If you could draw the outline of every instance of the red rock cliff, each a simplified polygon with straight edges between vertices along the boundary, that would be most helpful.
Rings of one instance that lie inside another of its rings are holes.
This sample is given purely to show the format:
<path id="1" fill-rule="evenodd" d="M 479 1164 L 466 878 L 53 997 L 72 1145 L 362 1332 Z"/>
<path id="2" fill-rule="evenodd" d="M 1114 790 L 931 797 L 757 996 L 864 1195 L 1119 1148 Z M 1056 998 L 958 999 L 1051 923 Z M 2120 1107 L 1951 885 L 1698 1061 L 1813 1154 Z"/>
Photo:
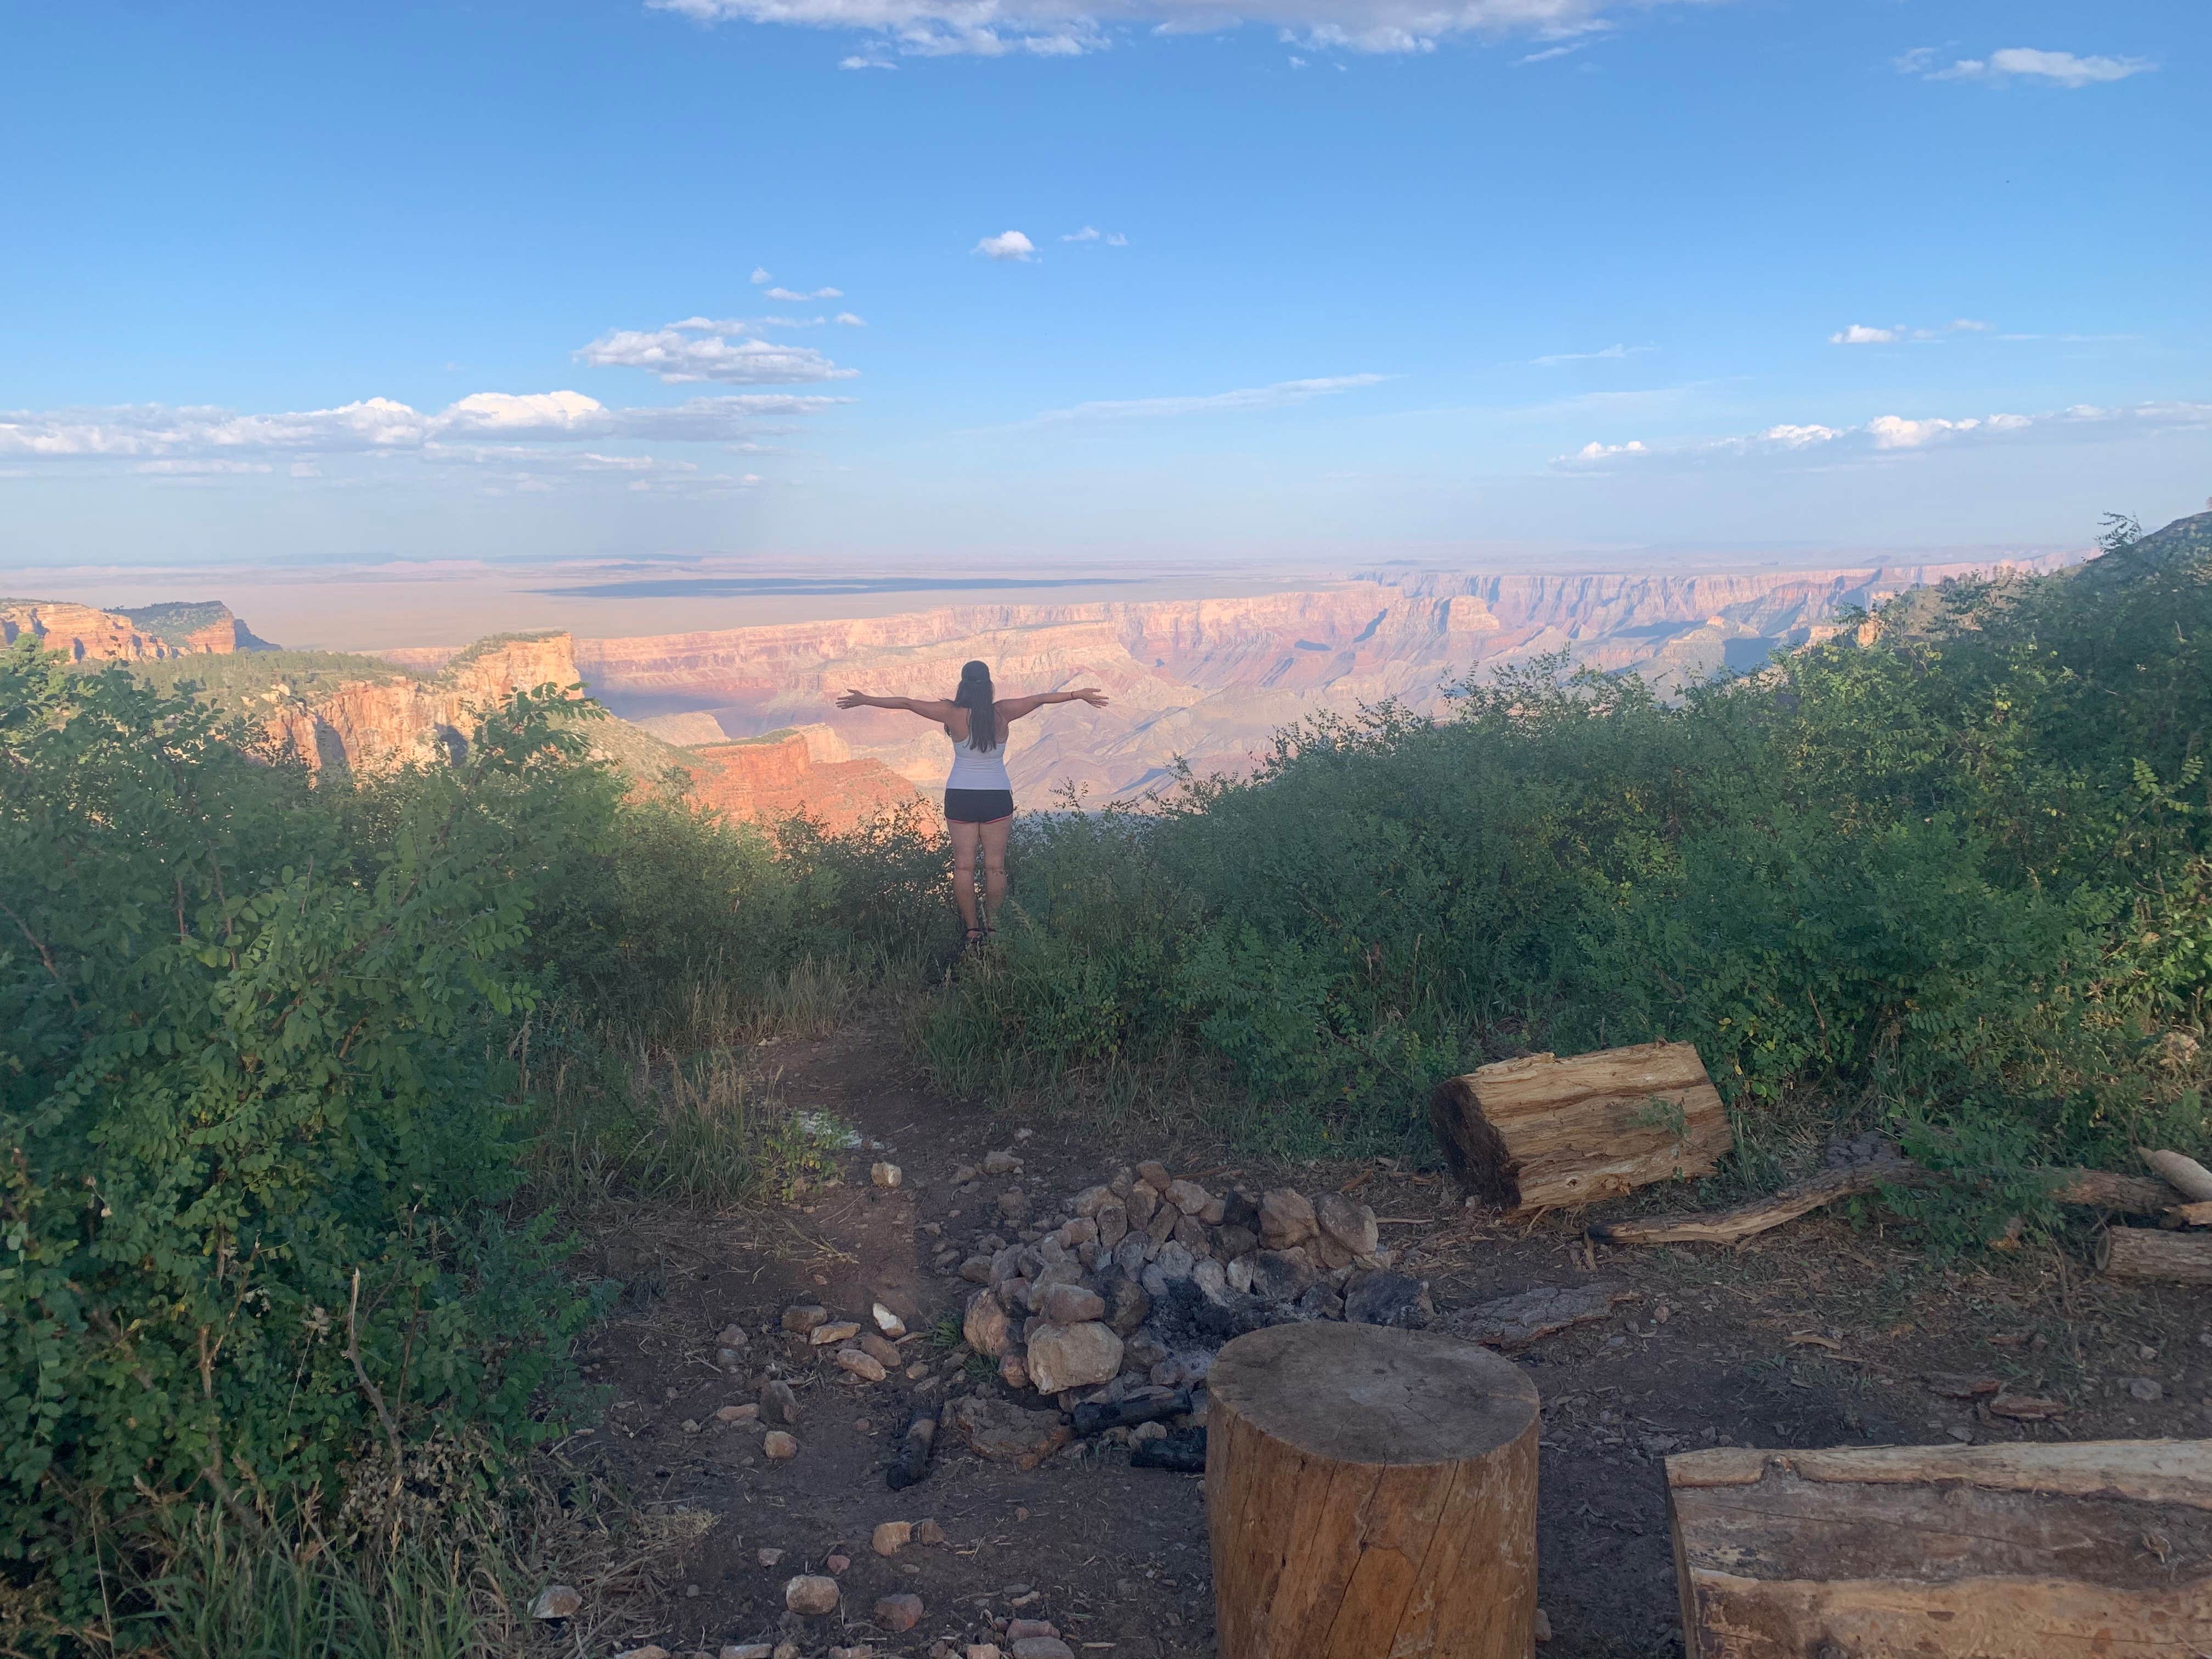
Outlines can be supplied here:
<path id="1" fill-rule="evenodd" d="M 272 739 L 318 769 L 329 764 L 372 775 L 442 760 L 464 752 L 483 710 L 503 702 L 515 691 L 549 684 L 567 688 L 579 680 L 571 640 L 566 633 L 526 638 L 484 641 L 455 657 L 434 679 L 371 676 L 300 696 L 288 684 L 276 687 L 278 707 L 264 722 Z"/>
<path id="2" fill-rule="evenodd" d="M 692 771 L 695 799 L 736 817 L 763 821 L 780 820 L 802 811 L 834 830 L 848 829 L 921 798 L 913 785 L 876 759 L 853 759 L 842 740 L 823 726 L 744 742 L 699 745 L 686 751 Z"/>

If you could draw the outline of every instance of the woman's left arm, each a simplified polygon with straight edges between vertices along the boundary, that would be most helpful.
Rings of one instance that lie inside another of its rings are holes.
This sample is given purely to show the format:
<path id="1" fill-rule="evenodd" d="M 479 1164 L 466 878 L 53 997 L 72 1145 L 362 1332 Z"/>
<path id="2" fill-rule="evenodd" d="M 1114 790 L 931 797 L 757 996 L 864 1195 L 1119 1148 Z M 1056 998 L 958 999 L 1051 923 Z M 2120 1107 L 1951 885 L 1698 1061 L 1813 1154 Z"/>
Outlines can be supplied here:
<path id="1" fill-rule="evenodd" d="M 1000 716 L 1006 720 L 1019 719 L 1046 705 L 1079 701 L 1094 707 L 1103 707 L 1109 700 L 1099 688 L 1087 687 L 1072 690 L 1033 695 L 999 701 L 996 706 Z"/>

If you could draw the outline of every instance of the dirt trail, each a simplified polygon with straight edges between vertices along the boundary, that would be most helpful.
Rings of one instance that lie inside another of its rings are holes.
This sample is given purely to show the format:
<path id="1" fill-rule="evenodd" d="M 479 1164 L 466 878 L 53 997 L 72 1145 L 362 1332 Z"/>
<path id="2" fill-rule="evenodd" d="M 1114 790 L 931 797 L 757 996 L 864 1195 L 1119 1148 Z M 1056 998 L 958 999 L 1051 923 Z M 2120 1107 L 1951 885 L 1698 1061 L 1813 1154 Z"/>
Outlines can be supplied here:
<path id="1" fill-rule="evenodd" d="M 670 1596 L 627 1619 L 623 1649 L 652 1639 L 675 1652 L 789 1638 L 810 1659 L 841 1645 L 921 1659 L 936 1643 L 994 1640 L 990 1618 L 1049 1619 L 1074 1653 L 1094 1659 L 1205 1659 L 1214 1652 L 1200 1480 L 1130 1468 L 1126 1449 L 1066 1451 L 1028 1471 L 973 1457 L 946 1440 L 922 1486 L 893 1494 L 883 1478 L 917 1389 L 902 1372 L 862 1387 L 776 1327 L 786 1306 L 813 1302 L 863 1324 L 881 1301 L 909 1327 L 903 1356 L 944 1374 L 952 1356 L 933 1330 L 974 1289 L 933 1261 L 993 1224 L 995 1194 L 1018 1180 L 1040 1201 L 1068 1196 L 1119 1165 L 1155 1158 L 1178 1173 L 1225 1170 L 1213 1145 L 1128 1145 L 1072 1120 L 1009 1120 L 932 1097 L 914 1083 L 888 1032 L 864 1026 L 767 1051 L 793 1106 L 830 1112 L 875 1143 L 841 1154 L 844 1182 L 779 1208 L 721 1218 L 678 1215 L 602 1243 L 602 1266 L 634 1288 L 590 1347 L 595 1380 L 612 1385 L 617 1400 L 586 1444 L 653 1504 L 715 1515 Z M 1571 1222 L 1508 1229 L 1462 1212 L 1447 1183 L 1383 1166 L 1236 1164 L 1239 1184 L 1355 1188 L 1443 1310 L 1535 1287 L 1617 1280 L 1633 1294 L 1606 1318 L 1544 1340 L 1520 1355 L 1546 1404 L 1539 1534 L 1548 1659 L 1680 1653 L 1661 1462 L 1666 1453 L 1723 1443 L 1765 1447 L 2203 1435 L 2212 1387 L 2212 1295 L 2184 1288 L 2122 1291 L 2044 1257 L 1942 1270 L 1833 1217 L 1807 1219 L 1735 1250 L 1590 1250 Z M 716 1408 L 755 1401 L 755 1378 L 771 1360 L 783 1366 L 802 1406 L 795 1459 L 769 1462 L 757 1425 L 716 1423 Z M 2067 1405 L 2054 1422 L 2015 1424 L 1930 1390 L 1926 1377 L 1985 1376 Z M 840 1613 L 805 1620 L 784 1612 L 784 1582 L 846 1555 Z M 878 1558 L 868 1546 L 879 1522 L 936 1520 L 947 1539 Z M 927 1613 L 912 1631 L 894 1634 L 871 1622 L 878 1597 L 905 1590 L 921 1596 Z M 1022 1174 L 956 1189 L 950 1174 L 1000 1147 L 1019 1152 Z M 733 1322 L 750 1332 L 745 1371 L 717 1370 L 715 1333 Z M 906 1183 L 890 1192 L 868 1184 L 872 1158 L 899 1164 Z M 922 1397 L 939 1401 L 975 1386 L 957 1376 Z"/>

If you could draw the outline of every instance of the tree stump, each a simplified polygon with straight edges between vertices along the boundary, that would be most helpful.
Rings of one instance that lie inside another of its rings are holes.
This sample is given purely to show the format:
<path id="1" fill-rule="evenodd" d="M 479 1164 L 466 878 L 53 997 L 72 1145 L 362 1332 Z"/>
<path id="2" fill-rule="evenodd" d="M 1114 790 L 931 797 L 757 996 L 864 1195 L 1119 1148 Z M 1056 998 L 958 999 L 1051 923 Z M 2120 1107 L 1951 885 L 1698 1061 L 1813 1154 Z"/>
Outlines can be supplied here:
<path id="1" fill-rule="evenodd" d="M 1857 1659 L 1911 1655 L 1915 1659 L 2101 1659 L 2212 1652 L 2212 1448 L 2202 1442 L 2170 1440 L 1771 1452 L 1724 1448 L 1667 1459 L 1669 1504 L 1687 1659 Z"/>
<path id="2" fill-rule="evenodd" d="M 1223 1348 L 1210 1375 L 1206 1502 L 1216 1595 L 1218 1654 L 1224 1659 L 1523 1659 L 1534 1653 L 1539 1415 L 1536 1389 L 1514 1364 L 1481 1348 L 1432 1334 L 1324 1322 L 1278 1326 L 1242 1336 Z"/>
<path id="3" fill-rule="evenodd" d="M 1733 1141 L 1727 1115 L 1694 1046 L 1657 1042 L 1561 1058 L 1547 1052 L 1492 1064 L 1440 1084 L 1431 1101 L 1431 1123 L 1455 1174 L 1469 1189 L 1503 1209 L 1526 1214 L 1547 1207 L 1587 1205 L 1650 1182 L 1709 1173 Z"/>

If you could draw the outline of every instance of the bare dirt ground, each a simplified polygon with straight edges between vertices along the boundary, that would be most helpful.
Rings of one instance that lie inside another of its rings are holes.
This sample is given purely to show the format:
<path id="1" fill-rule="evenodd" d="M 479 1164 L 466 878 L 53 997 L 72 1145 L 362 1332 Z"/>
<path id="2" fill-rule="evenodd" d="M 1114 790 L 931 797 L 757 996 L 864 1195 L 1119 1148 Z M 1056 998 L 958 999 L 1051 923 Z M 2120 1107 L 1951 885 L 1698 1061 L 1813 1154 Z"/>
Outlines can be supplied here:
<path id="1" fill-rule="evenodd" d="M 1063 1200 L 1119 1165 L 1148 1159 L 1243 1186 L 1351 1189 L 1376 1209 L 1404 1270 L 1428 1281 L 1439 1311 L 1531 1288 L 1618 1279 L 1635 1293 L 1607 1319 L 1561 1333 L 1519 1355 L 1545 1405 L 1539 1536 L 1547 1659 L 1639 1659 L 1681 1652 L 1661 1461 L 1667 1453 L 1718 1443 L 1771 1447 L 2203 1436 L 2212 1427 L 2212 1292 L 2116 1285 L 2047 1249 L 1945 1267 L 1832 1216 L 1814 1216 L 1730 1249 L 1614 1249 L 1586 1244 L 1577 1220 L 1505 1226 L 1465 1210 L 1446 1179 L 1373 1164 L 1274 1168 L 1232 1160 L 1216 1145 L 1129 1144 L 1066 1118 L 1014 1120 L 929 1096 L 914 1081 L 890 1033 L 867 1025 L 763 1051 L 792 1105 L 830 1112 L 884 1147 L 843 1153 L 842 1182 L 774 1209 L 721 1217 L 667 1216 L 598 1242 L 594 1266 L 630 1286 L 615 1315 L 587 1343 L 592 1376 L 616 1396 L 605 1419 L 567 1450 L 622 1479 L 648 1509 L 704 1510 L 715 1517 L 662 1595 L 638 1595 L 612 1623 L 614 1652 L 654 1641 L 674 1653 L 787 1640 L 809 1659 L 841 1647 L 915 1658 L 996 1638 L 1008 1619 L 1048 1619 L 1074 1653 L 1100 1659 L 1200 1659 L 1215 1652 L 1200 1478 L 1131 1468 L 1127 1449 L 1078 1445 L 1027 1471 L 978 1459 L 945 1437 L 923 1484 L 895 1494 L 883 1477 L 913 1404 L 972 1389 L 939 1327 L 975 1288 L 933 1262 L 945 1246 L 969 1247 L 1008 1184 Z M 949 1381 L 921 1395 L 902 1371 L 859 1385 L 778 1325 L 786 1306 L 813 1302 L 864 1324 L 878 1301 L 911 1328 L 903 1355 Z M 784 1368 L 801 1404 L 795 1458 L 769 1461 L 758 1424 L 716 1422 L 718 1407 L 750 1403 L 770 1361 Z M 2065 1407 L 2046 1422 L 2010 1421 L 1930 1388 L 1929 1376 L 1985 1378 Z M 785 1612 L 785 1581 L 798 1572 L 834 1573 L 844 1593 L 837 1613 L 808 1619 Z M 878 1522 L 930 1519 L 945 1537 L 881 1558 L 869 1546 Z M 955 1188 L 951 1172 L 1003 1147 L 1019 1150 L 1022 1173 Z M 902 1634 L 872 1622 L 879 1596 L 917 1594 L 925 1616 Z M 745 1370 L 716 1369 L 716 1333 L 734 1322 L 750 1333 Z M 898 1163 L 905 1184 L 890 1192 L 869 1184 L 873 1158 Z"/>

